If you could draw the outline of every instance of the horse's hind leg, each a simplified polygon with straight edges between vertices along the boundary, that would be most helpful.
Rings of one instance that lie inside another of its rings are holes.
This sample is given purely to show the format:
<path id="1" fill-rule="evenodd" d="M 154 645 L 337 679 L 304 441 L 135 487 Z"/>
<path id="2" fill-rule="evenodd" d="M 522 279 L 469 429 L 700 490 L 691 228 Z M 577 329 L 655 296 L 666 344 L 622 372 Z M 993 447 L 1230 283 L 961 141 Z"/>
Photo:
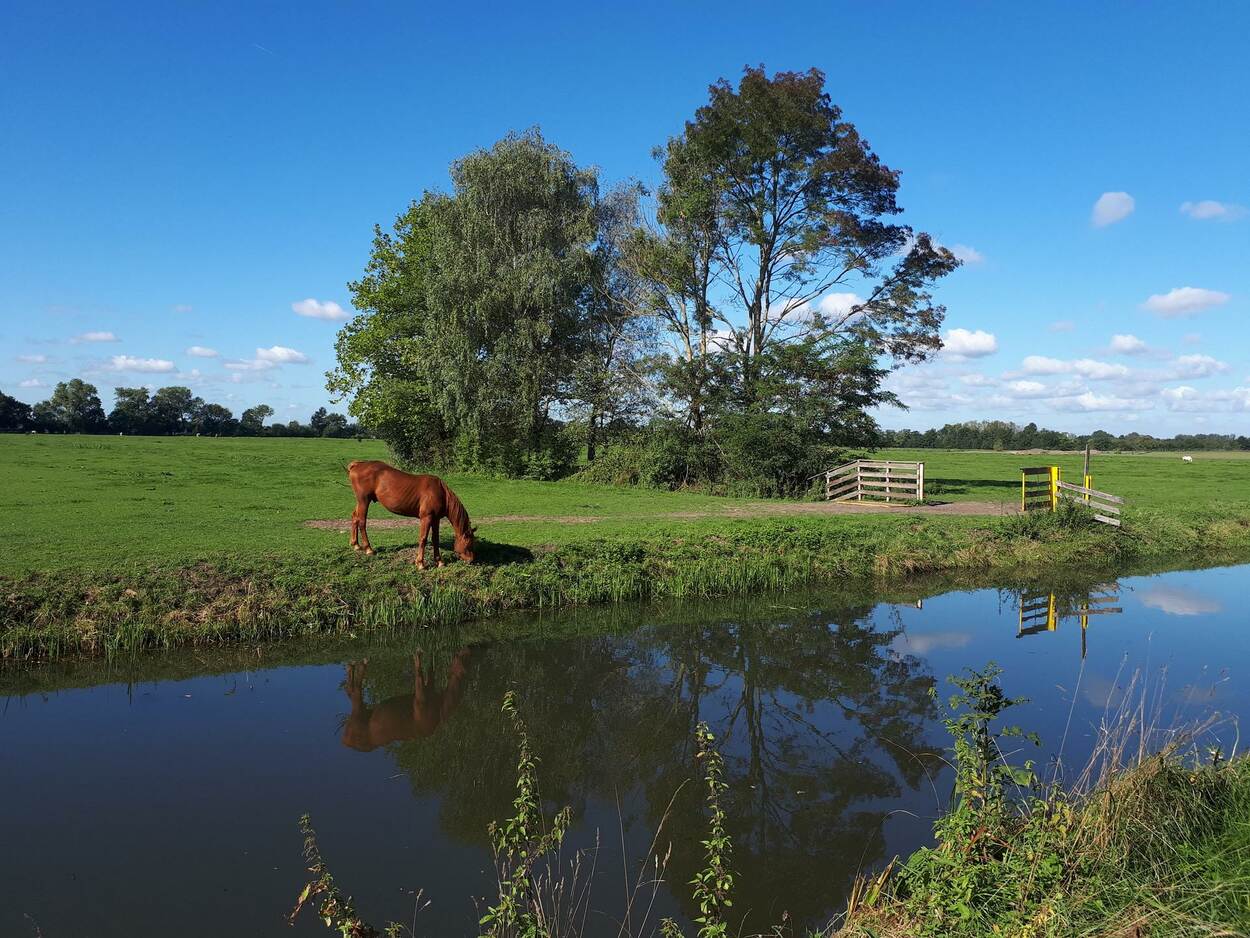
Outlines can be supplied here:
<path id="1" fill-rule="evenodd" d="M 364 498 L 358 498 L 357 506 L 353 513 L 352 540 L 352 547 L 357 550 L 363 549 L 367 555 L 373 555 L 374 551 L 369 541 L 366 529 L 369 500 Z"/>
<path id="2" fill-rule="evenodd" d="M 425 557 L 426 543 L 430 528 L 431 520 L 428 515 L 424 515 L 419 518 L 420 523 L 419 528 L 419 540 L 416 561 L 416 565 L 418 569 L 422 570 L 426 569 Z"/>

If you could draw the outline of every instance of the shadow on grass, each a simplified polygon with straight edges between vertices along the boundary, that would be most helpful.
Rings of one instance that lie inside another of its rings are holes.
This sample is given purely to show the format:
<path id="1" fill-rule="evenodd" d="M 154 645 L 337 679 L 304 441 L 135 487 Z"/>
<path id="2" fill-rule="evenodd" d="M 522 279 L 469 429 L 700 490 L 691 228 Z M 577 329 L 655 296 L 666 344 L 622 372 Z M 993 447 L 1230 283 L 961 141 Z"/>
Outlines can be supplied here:
<path id="1" fill-rule="evenodd" d="M 500 566 L 517 563 L 532 561 L 535 555 L 531 549 L 519 545 L 500 543 L 478 539 L 476 544 L 474 565 Z M 408 562 L 414 562 L 417 548 L 415 543 L 399 544 L 382 546 L 374 545 L 375 554 L 380 557 L 393 558 L 402 557 Z M 443 558 L 447 563 L 460 563 L 459 557 L 455 554 L 451 541 L 441 543 Z M 433 565 L 434 557 L 432 548 L 427 548 L 426 561 Z"/>

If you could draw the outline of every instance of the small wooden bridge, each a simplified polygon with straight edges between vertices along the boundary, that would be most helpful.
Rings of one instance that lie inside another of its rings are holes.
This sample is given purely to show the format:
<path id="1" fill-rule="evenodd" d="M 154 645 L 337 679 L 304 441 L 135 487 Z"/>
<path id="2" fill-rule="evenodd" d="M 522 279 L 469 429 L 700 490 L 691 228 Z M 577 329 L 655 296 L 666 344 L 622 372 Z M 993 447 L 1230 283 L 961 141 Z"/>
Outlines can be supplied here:
<path id="1" fill-rule="evenodd" d="M 825 498 L 831 501 L 864 500 L 905 501 L 918 502 L 924 499 L 924 462 L 864 460 L 858 460 L 825 472 Z"/>

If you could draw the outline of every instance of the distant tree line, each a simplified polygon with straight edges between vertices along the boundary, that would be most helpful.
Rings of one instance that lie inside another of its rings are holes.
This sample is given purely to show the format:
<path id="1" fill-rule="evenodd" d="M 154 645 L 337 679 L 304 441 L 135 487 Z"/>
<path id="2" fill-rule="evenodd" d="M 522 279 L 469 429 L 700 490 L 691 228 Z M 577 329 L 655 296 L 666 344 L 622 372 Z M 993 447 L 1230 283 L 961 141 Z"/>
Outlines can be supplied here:
<path id="1" fill-rule="evenodd" d="M 270 405 L 260 404 L 243 411 L 239 419 L 224 405 L 207 402 L 183 386 L 164 387 L 150 393 L 146 388 L 116 387 L 114 408 L 105 414 L 96 386 L 76 378 L 66 382 L 58 383 L 49 398 L 31 406 L 0 391 L 0 431 L 26 431 L 72 433 L 106 433 L 136 435 L 359 437 L 363 431 L 344 415 L 319 408 L 305 425 L 294 419 L 286 424 L 264 425 L 274 412 Z"/>
<path id="2" fill-rule="evenodd" d="M 1040 428 L 1034 423 L 1023 425 L 1001 421 L 973 421 L 947 424 L 939 429 L 920 430 L 881 430 L 881 444 L 887 447 L 1001 450 L 1071 450 L 1084 449 L 1086 445 L 1101 451 L 1212 451 L 1250 450 L 1250 436 L 1229 434 L 1180 434 L 1167 439 L 1137 432 L 1115 435 L 1103 430 L 1097 430 L 1089 434 L 1076 434 Z"/>
<path id="3" fill-rule="evenodd" d="M 390 230 L 377 229 L 363 278 L 349 285 L 359 315 L 340 332 L 329 388 L 405 462 L 553 479 L 573 471 L 582 452 L 601 479 L 673 486 L 699 485 L 769 494 L 793 493 L 843 449 L 877 443 L 878 429 L 869 408 L 897 401 L 882 383 L 893 367 L 926 359 L 940 349 L 944 311 L 929 290 L 960 263 L 927 235 L 897 222 L 899 174 L 883 163 L 830 99 L 820 71 L 775 74 L 749 67 L 736 86 L 721 79 L 678 133 L 655 151 L 663 178 L 653 197 L 636 184 L 604 189 L 595 169 L 580 165 L 536 130 L 514 134 L 452 163 L 450 192 L 426 191 L 400 214 Z"/>

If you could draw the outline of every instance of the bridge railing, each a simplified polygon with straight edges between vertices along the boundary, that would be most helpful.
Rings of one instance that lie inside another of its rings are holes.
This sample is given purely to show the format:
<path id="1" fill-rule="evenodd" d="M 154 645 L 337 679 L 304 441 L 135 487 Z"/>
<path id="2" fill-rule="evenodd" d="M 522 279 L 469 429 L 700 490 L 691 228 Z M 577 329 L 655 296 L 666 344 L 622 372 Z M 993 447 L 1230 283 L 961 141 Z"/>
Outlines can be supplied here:
<path id="1" fill-rule="evenodd" d="M 825 499 L 835 501 L 862 500 L 909 501 L 922 501 L 924 497 L 924 462 L 916 462 L 881 460 L 858 460 L 830 470 L 825 473 Z"/>

